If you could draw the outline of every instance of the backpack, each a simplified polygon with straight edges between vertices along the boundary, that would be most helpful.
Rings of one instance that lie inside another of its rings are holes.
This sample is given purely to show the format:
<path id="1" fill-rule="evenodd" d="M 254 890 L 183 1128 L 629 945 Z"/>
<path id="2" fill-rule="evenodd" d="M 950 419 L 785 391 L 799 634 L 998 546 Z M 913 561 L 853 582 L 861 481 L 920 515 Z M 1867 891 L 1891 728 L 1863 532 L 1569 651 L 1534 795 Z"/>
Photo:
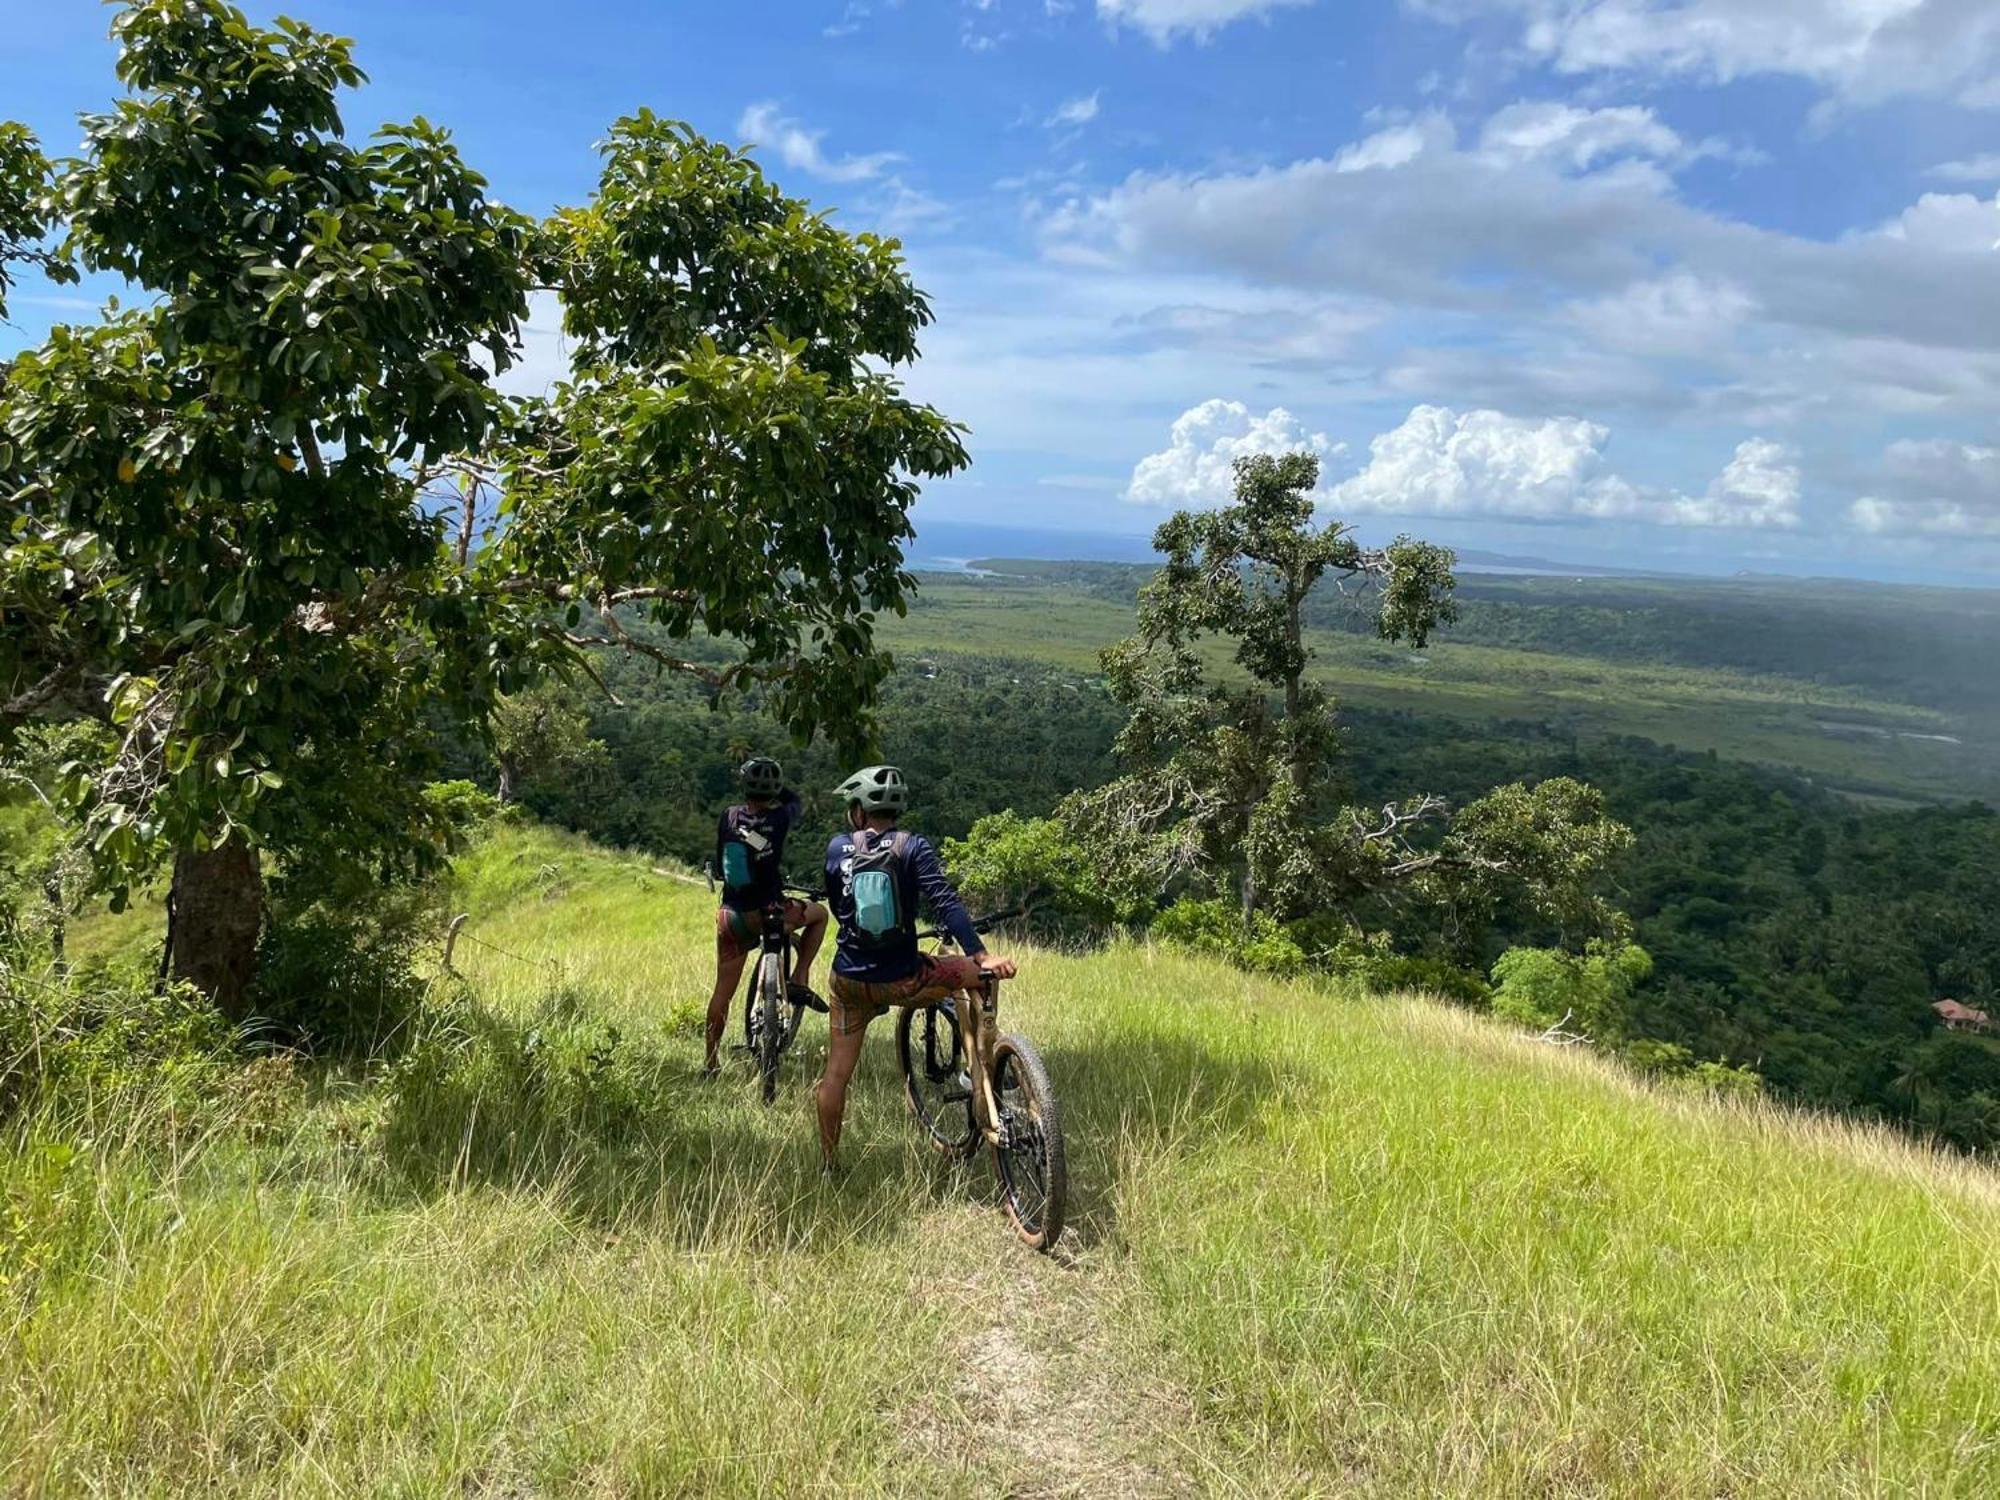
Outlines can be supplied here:
<path id="1" fill-rule="evenodd" d="M 729 837 L 723 845 L 721 878 L 726 891 L 740 891 L 753 885 L 759 871 L 775 857 L 777 844 L 768 834 L 747 820 L 751 815 L 741 808 L 732 810 L 729 821 Z"/>
<path id="2" fill-rule="evenodd" d="M 883 946 L 889 939 L 913 930 L 912 913 L 902 911 L 901 876 L 903 857 L 909 834 L 897 830 L 884 839 L 858 832 L 852 838 L 852 852 L 849 867 L 849 888 L 854 904 L 854 934 L 864 946 Z"/>

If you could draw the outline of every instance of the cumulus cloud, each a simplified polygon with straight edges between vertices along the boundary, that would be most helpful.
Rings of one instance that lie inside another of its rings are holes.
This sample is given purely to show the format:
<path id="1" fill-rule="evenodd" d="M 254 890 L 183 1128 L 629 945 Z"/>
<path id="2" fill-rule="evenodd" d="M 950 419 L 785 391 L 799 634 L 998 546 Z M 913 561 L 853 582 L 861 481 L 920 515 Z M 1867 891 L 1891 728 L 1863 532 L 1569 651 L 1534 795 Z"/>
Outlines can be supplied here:
<path id="1" fill-rule="evenodd" d="M 1168 447 L 1137 462 L 1125 498 L 1140 504 L 1179 507 L 1216 505 L 1228 499 L 1233 490 L 1233 462 L 1242 456 L 1305 450 L 1326 458 L 1344 450 L 1329 443 L 1324 433 L 1310 432 L 1282 406 L 1259 414 L 1238 400 L 1210 399 L 1184 412 L 1172 425 Z"/>
<path id="2" fill-rule="evenodd" d="M 1278 8 L 1313 4 L 1313 0 L 1097 0 L 1097 14 L 1112 26 L 1125 25 L 1143 31 L 1158 45 L 1167 46 L 1177 35 L 1186 35 L 1203 42 L 1230 23 L 1249 17 L 1260 16 Z"/>
<path id="3" fill-rule="evenodd" d="M 1521 418 L 1486 409 L 1458 412 L 1442 406 L 1418 405 L 1399 426 L 1371 440 L 1369 462 L 1359 473 L 1329 489 L 1328 502 L 1336 511 L 1456 517 L 1491 517 L 1538 521 L 1621 520 L 1666 525 L 1785 529 L 1799 524 L 1800 474 L 1786 449 L 1774 442 L 1754 438 L 1741 443 L 1731 461 L 1700 496 L 1642 488 L 1607 470 L 1603 456 L 1608 429 L 1578 417 Z"/>
<path id="4" fill-rule="evenodd" d="M 1720 83 L 1760 73 L 1807 77 L 1848 102 L 1873 103 L 1902 95 L 1940 96 L 1973 107 L 2000 107 L 2000 8 L 1985 0 L 1594 0 L 1404 0 L 1408 9 L 1458 21 L 1495 12 L 1517 18 L 1524 50 L 1563 73 L 1630 71 Z"/>
<path id="5" fill-rule="evenodd" d="M 1096 118 L 1100 110 L 1100 90 L 1064 101 L 1044 121 L 1045 126 L 1052 129 L 1077 128 L 1089 123 Z"/>
<path id="6" fill-rule="evenodd" d="M 1969 194 L 1927 194 L 1879 231 L 1885 237 L 1919 246 L 1954 253 L 1988 253 L 2000 248 L 2000 195 L 1989 201 Z M 1999 268 L 1988 266 L 1989 273 Z"/>
<path id="7" fill-rule="evenodd" d="M 775 153 L 785 165 L 830 182 L 856 182 L 877 178 L 902 158 L 895 153 L 884 152 L 836 157 L 828 156 L 820 146 L 825 132 L 811 130 L 795 120 L 785 117 L 773 101 L 748 106 L 738 121 L 737 132 L 750 143 Z"/>
<path id="8" fill-rule="evenodd" d="M 1941 439 L 1897 441 L 1884 451 L 1875 492 L 1854 501 L 1848 517 L 1857 528 L 1867 533 L 1985 538 L 2000 537 L 2000 448 Z"/>

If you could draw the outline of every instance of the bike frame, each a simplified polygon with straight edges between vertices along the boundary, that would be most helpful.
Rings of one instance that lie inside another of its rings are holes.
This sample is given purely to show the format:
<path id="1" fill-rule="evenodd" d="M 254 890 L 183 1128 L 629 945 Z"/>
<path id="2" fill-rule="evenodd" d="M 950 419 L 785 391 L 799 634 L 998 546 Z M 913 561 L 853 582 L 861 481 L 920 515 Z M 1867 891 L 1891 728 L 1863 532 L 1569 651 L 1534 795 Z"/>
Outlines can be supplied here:
<path id="1" fill-rule="evenodd" d="M 988 973 L 978 987 L 959 991 L 948 1003 L 953 1003 L 965 1044 L 968 1070 L 971 1076 L 974 1123 L 985 1145 L 1003 1148 L 1007 1145 L 1000 1126 L 1001 1112 L 993 1092 L 993 1050 L 999 1035 L 997 1020 L 1001 980 Z M 946 937 L 939 942 L 940 949 L 954 947 Z"/>

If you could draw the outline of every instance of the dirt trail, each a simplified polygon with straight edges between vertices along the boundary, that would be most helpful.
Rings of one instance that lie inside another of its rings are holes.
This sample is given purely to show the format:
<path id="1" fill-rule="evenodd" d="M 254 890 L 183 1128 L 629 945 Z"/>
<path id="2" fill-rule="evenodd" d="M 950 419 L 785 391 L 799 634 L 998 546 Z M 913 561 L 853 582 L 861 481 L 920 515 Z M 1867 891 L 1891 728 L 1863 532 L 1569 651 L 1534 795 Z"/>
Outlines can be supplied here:
<path id="1" fill-rule="evenodd" d="M 922 1448 L 945 1454 L 1010 1497 L 1177 1497 L 1213 1492 L 1218 1486 L 1178 1471 L 1170 1434 L 1186 1425 L 1189 1402 L 1153 1369 L 1137 1368 L 1105 1326 L 1108 1275 L 1097 1250 L 1042 1259 L 994 1241 L 994 1254 L 979 1276 L 941 1282 L 936 1291 L 959 1329 L 948 1398 L 912 1419 L 912 1437 Z M 984 1235 L 975 1230 L 968 1240 L 984 1247 Z"/>

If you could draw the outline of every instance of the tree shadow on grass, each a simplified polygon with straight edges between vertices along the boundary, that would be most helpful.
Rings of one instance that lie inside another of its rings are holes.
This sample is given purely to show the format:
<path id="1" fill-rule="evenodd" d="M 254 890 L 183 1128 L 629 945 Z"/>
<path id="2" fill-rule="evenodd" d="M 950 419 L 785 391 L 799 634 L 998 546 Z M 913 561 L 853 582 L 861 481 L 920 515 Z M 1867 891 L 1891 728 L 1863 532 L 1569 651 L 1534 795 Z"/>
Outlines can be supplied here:
<path id="1" fill-rule="evenodd" d="M 389 1073 L 378 1141 L 378 1189 L 388 1196 L 428 1198 L 471 1185 L 550 1196 L 579 1221 L 607 1229 L 639 1223 L 692 1249 L 738 1246 L 778 1249 L 896 1236 L 918 1214 L 971 1202 L 996 1202 L 988 1156 L 956 1168 L 934 1154 L 909 1121 L 890 1026 L 878 1022 L 850 1093 L 842 1176 L 822 1179 L 810 1095 L 823 1058 L 823 1021 L 786 1056 L 778 1101 L 762 1106 L 746 1061 L 732 1060 L 714 1083 L 699 1079 L 699 1042 L 626 1035 L 592 1015 L 584 996 L 558 991 L 524 1017 L 501 1016 L 463 996 L 429 1018 Z M 1247 1049 L 1227 1057 L 1192 1035 L 1130 1027 L 1066 1038 L 1046 1051 L 1065 1124 L 1070 1183 L 1069 1238 L 1078 1248 L 1114 1240 L 1123 1178 L 1212 1149 L 1220 1139 L 1254 1125 L 1286 1082 L 1284 1070 Z"/>
<path id="2" fill-rule="evenodd" d="M 521 1018 L 500 1015 L 463 996 L 430 1018 L 389 1072 L 378 1138 L 376 1187 L 390 1198 L 425 1198 L 473 1185 L 549 1196 L 585 1223 L 607 1228 L 641 1223 L 694 1249 L 729 1244 L 776 1248 L 893 1234 L 898 1226 L 873 1206 L 878 1191 L 909 1209 L 953 1201 L 960 1188 L 923 1170 L 926 1152 L 910 1131 L 903 1150 L 847 1152 L 854 1169 L 831 1182 L 822 1178 L 810 1096 L 824 1053 L 806 1037 L 785 1059 L 778 1100 L 762 1105 L 747 1060 L 732 1056 L 716 1081 L 701 1080 L 698 1041 L 627 1035 L 592 1015 L 583 996 L 558 991 Z M 878 1066 L 855 1078 L 848 1118 L 902 1123 L 904 1102 L 895 1070 Z"/>

